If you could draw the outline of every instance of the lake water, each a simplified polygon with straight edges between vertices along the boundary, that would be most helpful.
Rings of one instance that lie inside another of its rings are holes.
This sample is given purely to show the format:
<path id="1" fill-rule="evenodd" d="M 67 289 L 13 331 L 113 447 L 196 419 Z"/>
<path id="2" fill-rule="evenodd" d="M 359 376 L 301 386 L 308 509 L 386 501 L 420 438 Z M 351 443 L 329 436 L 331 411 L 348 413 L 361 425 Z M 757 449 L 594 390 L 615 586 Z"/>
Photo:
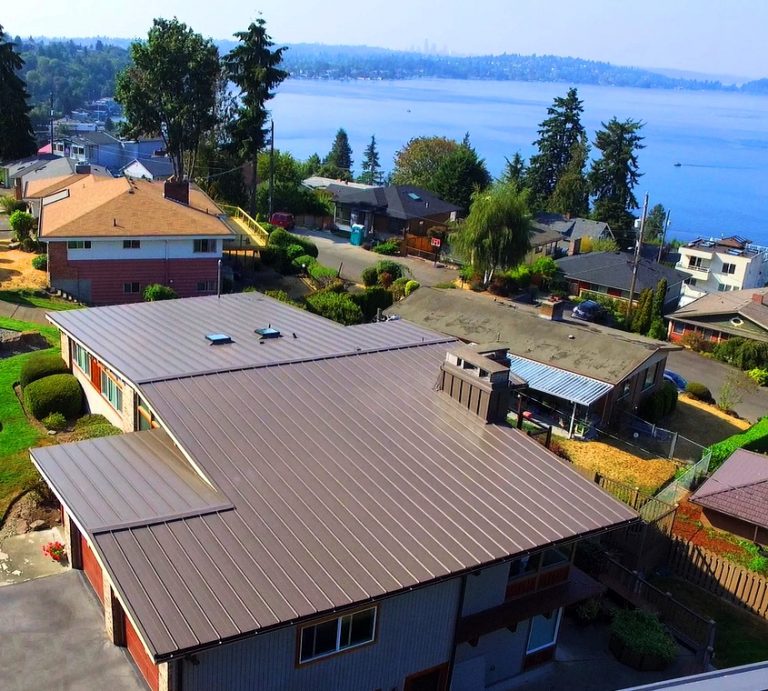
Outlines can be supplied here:
<path id="1" fill-rule="evenodd" d="M 596 128 L 613 116 L 643 120 L 646 147 L 638 155 L 643 176 L 635 192 L 640 204 L 646 191 L 650 196 L 650 204 L 661 203 L 671 211 L 670 235 L 686 241 L 701 236 L 739 234 L 768 247 L 768 97 L 711 91 L 698 92 L 583 86 L 577 87 L 584 104 L 583 122 L 592 141 Z M 359 81 L 346 82 L 289 80 L 282 85 L 271 104 L 276 127 L 275 146 L 303 159 L 315 152 L 325 157 L 340 126 L 349 133 L 356 173 L 371 135 L 375 134 L 383 169 L 391 170 L 395 152 L 412 137 L 439 135 L 460 139 L 469 130 L 472 142 L 494 176 L 502 173 L 506 157 L 511 158 L 517 150 L 527 159 L 533 151 L 532 142 L 554 96 L 565 95 L 568 84 L 445 80 Z"/>

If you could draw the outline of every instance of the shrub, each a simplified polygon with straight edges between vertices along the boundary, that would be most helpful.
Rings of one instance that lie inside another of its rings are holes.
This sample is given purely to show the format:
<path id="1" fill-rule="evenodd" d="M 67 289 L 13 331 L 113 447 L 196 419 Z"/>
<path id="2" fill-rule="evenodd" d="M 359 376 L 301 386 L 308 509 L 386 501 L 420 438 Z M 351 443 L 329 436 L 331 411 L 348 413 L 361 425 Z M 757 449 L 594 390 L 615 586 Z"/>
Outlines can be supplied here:
<path id="1" fill-rule="evenodd" d="M 638 654 L 657 657 L 667 664 L 671 663 L 677 657 L 678 651 L 675 641 L 667 632 L 659 620 L 657 616 L 641 610 L 620 610 L 615 615 L 611 627 L 612 636 L 620 641 L 622 645 Z"/>
<path id="2" fill-rule="evenodd" d="M 143 294 L 143 299 L 148 302 L 174 299 L 178 298 L 177 293 L 171 288 L 158 283 L 147 285 Z"/>
<path id="3" fill-rule="evenodd" d="M 406 295 L 406 291 L 405 293 L 406 285 L 412 280 L 407 277 L 401 277 L 401 278 L 394 280 L 389 289 L 392 294 L 394 301 L 399 300 Z"/>
<path id="4" fill-rule="evenodd" d="M 658 340 L 666 340 L 667 333 L 664 327 L 664 323 L 662 319 L 657 317 L 653 319 L 650 328 L 648 332 L 648 337 Z"/>
<path id="5" fill-rule="evenodd" d="M 766 386 L 768 383 L 768 369 L 756 367 L 751 369 L 747 372 L 748 376 L 759 386 Z"/>
<path id="6" fill-rule="evenodd" d="M 102 425 L 111 424 L 104 415 L 88 413 L 77 419 L 74 425 L 74 430 L 78 430 L 97 425 Z"/>
<path id="7" fill-rule="evenodd" d="M 396 239 L 390 239 L 385 242 L 375 245 L 372 249 L 373 252 L 384 255 L 400 255 L 401 251 L 400 244 Z"/>
<path id="8" fill-rule="evenodd" d="M 306 303 L 311 312 L 345 325 L 361 323 L 363 319 L 362 311 L 347 293 L 337 293 L 329 291 L 321 291 L 306 297 Z"/>
<path id="9" fill-rule="evenodd" d="M 9 225 L 15 236 L 16 240 L 20 242 L 29 237 L 35 225 L 35 219 L 31 214 L 25 211 L 17 210 L 9 216 Z"/>
<path id="10" fill-rule="evenodd" d="M 22 388 L 26 387 L 30 383 L 37 380 L 54 374 L 67 373 L 69 370 L 66 364 L 60 355 L 52 353 L 37 353 L 32 355 L 23 363 L 20 371 L 19 382 Z"/>
<path id="11" fill-rule="evenodd" d="M 683 346 L 692 350 L 695 352 L 711 352 L 713 349 L 713 345 L 709 340 L 704 338 L 700 333 L 688 332 L 681 337 L 680 342 Z"/>
<path id="12" fill-rule="evenodd" d="M 433 285 L 434 288 L 443 289 L 455 289 L 456 285 L 452 282 L 441 282 Z"/>
<path id="13" fill-rule="evenodd" d="M 685 392 L 695 399 L 708 403 L 715 402 L 710 391 L 706 386 L 698 382 L 689 382 L 686 387 Z"/>
<path id="14" fill-rule="evenodd" d="M 376 266 L 369 266 L 364 269 L 361 273 L 362 283 L 367 287 L 374 286 L 378 281 L 378 270 Z"/>
<path id="15" fill-rule="evenodd" d="M 377 272 L 380 277 L 382 273 L 387 273 L 392 276 L 392 280 L 399 278 L 406 274 L 407 272 L 404 266 L 396 262 L 389 260 L 380 260 L 376 265 Z M 381 281 L 379 277 L 379 283 Z"/>
<path id="16" fill-rule="evenodd" d="M 573 608 L 573 614 L 576 620 L 584 624 L 588 624 L 594 622 L 599 618 L 601 611 L 600 601 L 595 598 L 591 598 L 579 603 Z"/>
<path id="17" fill-rule="evenodd" d="M 300 236 L 290 233 L 282 228 L 276 228 L 269 234 L 268 247 L 277 247 L 286 250 L 293 245 L 299 245 L 304 249 L 300 254 L 305 254 L 314 258 L 318 258 L 318 249 L 315 243 Z"/>
<path id="18" fill-rule="evenodd" d="M 307 267 L 308 274 L 313 281 L 323 286 L 330 283 L 338 278 L 338 272 L 337 270 L 323 265 L 317 262 L 314 262 Z"/>
<path id="19" fill-rule="evenodd" d="M 553 438 L 550 441 L 549 449 L 552 453 L 561 458 L 569 462 L 573 462 L 569 452 L 567 450 L 557 439 Z"/>
<path id="20" fill-rule="evenodd" d="M 7 195 L 0 195 L 0 208 L 9 215 L 13 214 L 16 211 L 27 211 L 27 203 L 23 201 L 14 199 L 15 197 Z"/>
<path id="21" fill-rule="evenodd" d="M 265 295 L 272 298 L 284 303 L 291 305 L 300 309 L 305 309 L 305 305 L 303 303 L 293 300 L 285 291 L 281 290 L 265 290 Z"/>
<path id="22" fill-rule="evenodd" d="M 648 421 L 655 424 L 668 415 L 676 409 L 678 395 L 676 387 L 671 382 L 664 382 L 661 388 L 643 400 L 638 411 L 639 416 Z"/>
<path id="23" fill-rule="evenodd" d="M 36 240 L 31 237 L 25 237 L 21 242 L 21 247 L 22 251 L 29 253 L 39 253 L 41 250 L 40 244 Z"/>
<path id="24" fill-rule="evenodd" d="M 350 295 L 351 299 L 360 307 L 364 320 L 369 321 L 374 318 L 377 314 L 378 309 L 385 310 L 393 304 L 393 293 L 382 287 L 375 286 L 368 288 L 364 291 Z"/>
<path id="25" fill-rule="evenodd" d="M 748 429 L 743 432 L 733 435 L 710 447 L 712 454 L 709 470 L 713 471 L 718 467 L 736 450 L 742 448 L 752 451 L 763 453 L 768 451 L 768 417 L 763 417 Z"/>
<path id="26" fill-rule="evenodd" d="M 531 267 L 524 265 L 520 265 L 506 272 L 506 276 L 510 278 L 519 289 L 523 289 L 531 285 L 532 275 Z"/>
<path id="27" fill-rule="evenodd" d="M 385 288 L 389 288 L 393 281 L 394 277 L 388 272 L 385 271 L 378 274 L 378 280 L 379 284 Z"/>
<path id="28" fill-rule="evenodd" d="M 405 295 L 406 297 L 416 290 L 420 287 L 420 283 L 415 280 L 410 280 L 405 286 Z"/>
<path id="29" fill-rule="evenodd" d="M 42 254 L 35 256 L 32 260 L 32 267 L 37 270 L 46 271 L 47 269 L 47 255 Z"/>
<path id="30" fill-rule="evenodd" d="M 110 423 L 104 416 L 97 414 L 86 414 L 77 420 L 74 426 L 74 430 L 72 436 L 73 440 L 82 440 L 115 435 L 121 433 L 121 430 Z"/>
<path id="31" fill-rule="evenodd" d="M 713 353 L 715 358 L 733 365 L 743 370 L 748 370 L 760 368 L 768 361 L 768 344 L 748 339 L 733 337 L 714 346 Z"/>
<path id="32" fill-rule="evenodd" d="M 46 428 L 50 430 L 63 431 L 67 426 L 67 420 L 61 413 L 53 412 L 48 415 L 41 421 Z"/>
<path id="33" fill-rule="evenodd" d="M 293 268 L 298 272 L 304 271 L 307 272 L 310 266 L 316 263 L 318 261 L 309 255 L 303 254 L 294 258 L 291 263 Z"/>
<path id="34" fill-rule="evenodd" d="M 494 295 L 505 297 L 515 292 L 517 288 L 517 283 L 512 277 L 506 274 L 497 274 L 492 279 L 488 287 L 488 292 Z"/>
<path id="35" fill-rule="evenodd" d="M 474 269 L 471 265 L 465 265 L 460 268 L 459 272 L 459 276 L 463 282 L 470 282 L 476 273 Z"/>
<path id="36" fill-rule="evenodd" d="M 83 392 L 77 379 L 72 374 L 54 374 L 34 381 L 27 385 L 24 390 L 24 399 L 25 405 L 31 414 L 38 419 L 44 418 L 51 413 L 60 413 L 67 418 L 73 418 L 79 415 L 83 406 Z"/>
<path id="37" fill-rule="evenodd" d="M 291 244 L 286 246 L 285 251 L 288 258 L 292 261 L 301 256 L 310 256 L 306 254 L 303 246 L 299 244 Z"/>

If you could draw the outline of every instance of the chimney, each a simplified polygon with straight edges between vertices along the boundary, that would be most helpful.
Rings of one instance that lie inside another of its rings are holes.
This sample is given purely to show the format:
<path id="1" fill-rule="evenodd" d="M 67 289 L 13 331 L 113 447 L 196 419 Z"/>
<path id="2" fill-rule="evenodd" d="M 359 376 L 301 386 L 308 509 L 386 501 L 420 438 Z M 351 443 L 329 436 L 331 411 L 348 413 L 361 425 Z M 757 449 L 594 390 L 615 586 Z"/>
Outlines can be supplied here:
<path id="1" fill-rule="evenodd" d="M 164 184 L 164 197 L 183 204 L 185 205 L 189 205 L 189 181 L 181 181 L 167 180 Z"/>
<path id="2" fill-rule="evenodd" d="M 16 201 L 23 201 L 23 194 L 22 181 L 21 177 L 16 177 L 14 181 L 14 195 Z"/>
<path id="3" fill-rule="evenodd" d="M 581 238 L 575 238 L 570 242 L 567 253 L 568 256 L 578 255 L 580 253 L 581 243 Z"/>
<path id="4" fill-rule="evenodd" d="M 506 360 L 508 348 L 497 344 L 485 346 L 461 346 L 447 352 L 445 361 L 441 365 L 439 387 L 441 391 L 481 418 L 486 423 L 500 422 L 506 419 L 509 405 L 510 391 L 510 371 Z"/>
<path id="5" fill-rule="evenodd" d="M 753 293 L 752 298 L 752 302 L 764 305 L 768 305 L 768 293 Z"/>
<path id="6" fill-rule="evenodd" d="M 562 301 L 542 300 L 538 310 L 538 316 L 551 321 L 562 321 L 563 317 L 565 303 Z"/>

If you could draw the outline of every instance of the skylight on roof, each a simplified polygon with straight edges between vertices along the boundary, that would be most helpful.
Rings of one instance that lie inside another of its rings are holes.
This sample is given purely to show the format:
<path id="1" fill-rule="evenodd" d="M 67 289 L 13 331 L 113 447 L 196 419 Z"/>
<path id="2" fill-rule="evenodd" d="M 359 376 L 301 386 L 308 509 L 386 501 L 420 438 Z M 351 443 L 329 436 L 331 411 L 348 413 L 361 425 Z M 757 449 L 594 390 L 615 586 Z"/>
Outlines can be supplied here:
<path id="1" fill-rule="evenodd" d="M 256 329 L 255 332 L 257 334 L 263 339 L 276 338 L 282 337 L 280 331 L 274 328 L 270 326 L 263 328 Z"/>
<path id="2" fill-rule="evenodd" d="M 205 337 L 210 343 L 212 345 L 220 345 L 225 344 L 232 343 L 232 338 L 228 334 L 220 333 L 208 333 Z"/>
<path id="3" fill-rule="evenodd" d="M 421 197 L 417 194 L 413 192 L 409 192 L 407 196 L 411 199 L 415 201 L 421 201 Z"/>

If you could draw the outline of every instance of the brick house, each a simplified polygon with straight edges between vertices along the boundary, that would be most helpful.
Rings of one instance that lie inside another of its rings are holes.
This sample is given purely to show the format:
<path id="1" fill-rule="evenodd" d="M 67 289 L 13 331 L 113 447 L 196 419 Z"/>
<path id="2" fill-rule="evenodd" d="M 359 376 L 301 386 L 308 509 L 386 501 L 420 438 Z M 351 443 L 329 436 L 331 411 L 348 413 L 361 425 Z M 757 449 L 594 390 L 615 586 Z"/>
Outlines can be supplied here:
<path id="1" fill-rule="evenodd" d="M 48 317 L 61 330 L 62 354 L 82 383 L 91 409 L 104 413 L 127 434 L 31 450 L 32 460 L 61 502 L 71 564 L 82 571 L 102 604 L 108 637 L 128 650 L 151 689 L 194 691 L 212 689 L 448 689 L 474 691 L 502 681 L 553 657 L 563 606 L 597 594 L 601 587 L 571 564 L 576 542 L 638 520 L 635 514 L 520 431 L 499 423 L 510 393 L 502 351 L 474 351 L 445 336 L 401 321 L 345 327 L 255 293 L 58 312 Z"/>
<path id="2" fill-rule="evenodd" d="M 187 183 L 160 183 L 122 178 L 104 178 L 87 174 L 70 176 L 60 181 L 41 180 L 27 185 L 27 196 L 39 199 L 39 240 L 47 245 L 49 285 L 87 304 L 102 305 L 141 301 L 145 286 L 155 283 L 171 286 L 181 298 L 217 292 L 218 261 L 222 256 L 224 242 L 234 235 L 224 221 L 222 212 L 206 194 Z"/>

